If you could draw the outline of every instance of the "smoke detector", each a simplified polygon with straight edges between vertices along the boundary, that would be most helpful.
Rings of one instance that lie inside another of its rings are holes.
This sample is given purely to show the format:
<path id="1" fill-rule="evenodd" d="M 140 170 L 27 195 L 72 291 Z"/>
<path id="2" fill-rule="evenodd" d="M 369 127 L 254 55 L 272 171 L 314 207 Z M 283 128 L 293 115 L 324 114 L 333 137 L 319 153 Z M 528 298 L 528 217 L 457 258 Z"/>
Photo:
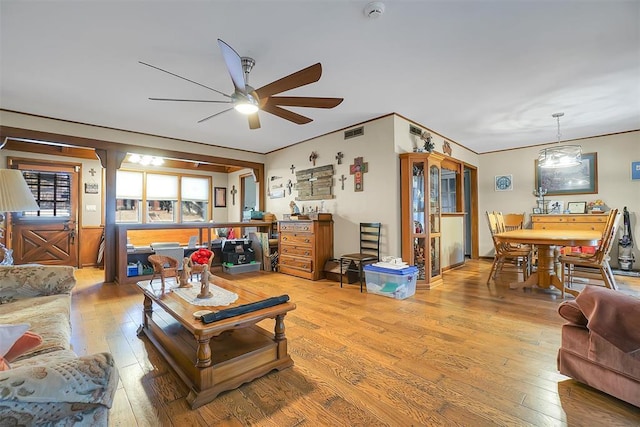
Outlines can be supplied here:
<path id="1" fill-rule="evenodd" d="M 371 19 L 375 19 L 382 15 L 385 11 L 385 7 L 384 3 L 380 2 L 371 2 L 365 6 L 364 11 L 365 16 L 366 16 Z"/>

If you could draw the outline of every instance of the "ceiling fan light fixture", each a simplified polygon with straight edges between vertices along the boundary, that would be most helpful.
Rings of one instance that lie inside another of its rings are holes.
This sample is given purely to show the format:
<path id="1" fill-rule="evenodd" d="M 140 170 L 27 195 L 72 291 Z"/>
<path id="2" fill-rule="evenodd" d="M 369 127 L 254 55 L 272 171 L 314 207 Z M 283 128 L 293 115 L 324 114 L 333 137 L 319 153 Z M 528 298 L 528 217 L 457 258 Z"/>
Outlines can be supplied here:
<path id="1" fill-rule="evenodd" d="M 576 166 L 581 164 L 582 147 L 578 145 L 563 145 L 540 150 L 538 157 L 538 166 L 542 168 L 562 168 Z M 557 119 L 558 133 L 558 143 L 560 143 L 561 134 L 560 131 L 560 117 L 564 116 L 564 113 L 555 113 L 551 116 Z"/>
<path id="2" fill-rule="evenodd" d="M 235 104 L 234 109 L 239 112 L 246 115 L 252 114 L 257 112 L 259 108 L 258 107 L 257 105 L 250 102 L 239 102 Z"/>

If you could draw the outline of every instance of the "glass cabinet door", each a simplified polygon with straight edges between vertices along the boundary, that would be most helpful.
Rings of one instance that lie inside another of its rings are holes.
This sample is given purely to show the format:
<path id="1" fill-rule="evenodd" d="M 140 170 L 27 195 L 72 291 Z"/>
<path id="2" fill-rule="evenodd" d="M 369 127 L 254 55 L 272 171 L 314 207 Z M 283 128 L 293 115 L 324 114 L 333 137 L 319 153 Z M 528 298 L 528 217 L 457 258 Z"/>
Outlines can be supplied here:
<path id="1" fill-rule="evenodd" d="M 429 210 L 430 232 L 430 261 L 431 259 L 430 277 L 435 277 L 441 275 L 440 266 L 440 230 L 441 226 L 440 221 L 440 167 L 433 165 L 429 169 Z"/>
<path id="2" fill-rule="evenodd" d="M 426 216 L 425 211 L 425 188 L 424 163 L 420 162 L 421 163 L 414 163 L 413 167 L 412 190 L 412 204 L 413 232 L 415 234 L 424 234 L 425 230 L 425 220 Z"/>
<path id="3" fill-rule="evenodd" d="M 430 166 L 430 175 L 429 179 L 430 189 L 429 199 L 430 231 L 433 233 L 440 233 L 440 169 L 436 166 Z"/>

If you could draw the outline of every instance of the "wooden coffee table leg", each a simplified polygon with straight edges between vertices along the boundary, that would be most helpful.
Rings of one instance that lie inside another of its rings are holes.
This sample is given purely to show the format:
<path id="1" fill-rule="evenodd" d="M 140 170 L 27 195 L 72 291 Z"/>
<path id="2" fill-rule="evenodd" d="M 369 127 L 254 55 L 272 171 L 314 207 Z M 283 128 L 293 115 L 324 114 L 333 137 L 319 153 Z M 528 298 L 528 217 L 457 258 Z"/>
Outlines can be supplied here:
<path id="1" fill-rule="evenodd" d="M 286 338 L 285 335 L 284 314 L 281 314 L 276 316 L 275 325 L 275 339 L 276 341 L 280 341 Z"/>
<path id="2" fill-rule="evenodd" d="M 202 368 L 210 366 L 212 361 L 211 356 L 210 338 L 197 338 L 198 343 L 197 356 L 196 367 Z"/>

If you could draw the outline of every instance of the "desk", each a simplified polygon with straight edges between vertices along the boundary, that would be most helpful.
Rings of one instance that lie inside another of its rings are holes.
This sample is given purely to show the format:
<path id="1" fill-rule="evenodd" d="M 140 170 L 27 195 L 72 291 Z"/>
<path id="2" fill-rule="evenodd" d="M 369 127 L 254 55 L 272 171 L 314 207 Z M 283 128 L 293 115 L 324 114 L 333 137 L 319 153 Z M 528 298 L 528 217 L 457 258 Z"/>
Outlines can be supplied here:
<path id="1" fill-rule="evenodd" d="M 532 229 L 519 229 L 496 234 L 495 238 L 504 243 L 520 243 L 536 245 L 538 252 L 538 269 L 524 282 L 510 284 L 511 288 L 527 287 L 548 289 L 552 286 L 562 290 L 563 286 L 555 271 L 555 265 L 559 251 L 555 251 L 557 246 L 597 246 L 602 237 L 601 231 L 568 229 L 562 230 Z"/>
<path id="2" fill-rule="evenodd" d="M 287 349 L 284 321 L 286 313 L 296 308 L 295 303 L 289 302 L 207 324 L 194 317 L 193 313 L 203 309 L 218 310 L 263 300 L 268 297 L 248 287 L 242 287 L 228 280 L 212 275 L 209 282 L 238 295 L 238 300 L 228 307 L 194 306 L 173 292 L 169 286 L 162 290 L 158 281 L 152 286 L 148 280 L 136 283 L 144 295 L 143 322 L 137 333 L 146 335 L 184 382 L 190 390 L 186 400 L 193 409 L 211 401 L 221 392 L 236 388 L 273 370 L 281 370 L 294 365 Z M 275 319 L 274 332 L 268 332 L 255 324 L 267 318 Z"/>

